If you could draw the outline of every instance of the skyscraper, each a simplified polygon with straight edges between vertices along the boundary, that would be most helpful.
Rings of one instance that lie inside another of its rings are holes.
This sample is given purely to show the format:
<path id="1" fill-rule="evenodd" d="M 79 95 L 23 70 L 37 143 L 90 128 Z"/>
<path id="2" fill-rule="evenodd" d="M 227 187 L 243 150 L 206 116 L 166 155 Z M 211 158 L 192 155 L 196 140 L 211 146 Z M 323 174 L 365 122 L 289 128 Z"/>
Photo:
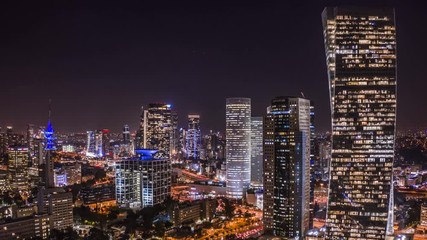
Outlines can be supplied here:
<path id="1" fill-rule="evenodd" d="M 176 124 L 177 118 L 175 113 L 173 112 L 170 104 L 160 103 L 150 103 L 147 110 L 143 110 L 142 113 L 140 127 L 138 134 L 138 141 L 137 146 L 141 149 L 154 149 L 159 150 L 159 153 L 163 153 L 167 159 L 172 154 L 171 150 L 171 146 L 174 147 L 175 141 L 174 139 L 176 131 Z M 174 140 L 173 143 L 170 141 Z"/>
<path id="2" fill-rule="evenodd" d="M 385 239 L 386 235 L 392 233 L 393 198 L 392 175 L 394 152 L 396 109 L 396 32 L 394 18 L 394 10 L 387 8 L 347 8 L 338 7 L 325 9 L 322 16 L 323 21 L 332 115 L 332 154 L 330 168 L 329 198 L 326 224 L 327 230 L 327 239 Z"/>
<path id="3" fill-rule="evenodd" d="M 226 101 L 226 193 L 227 197 L 232 198 L 239 199 L 243 198 L 245 191 L 250 185 L 251 161 L 251 152 L 250 148 L 251 140 L 251 98 L 227 98 Z"/>
<path id="4" fill-rule="evenodd" d="M 50 110 L 49 113 L 49 119 L 47 128 L 44 132 L 45 142 L 45 147 L 44 149 L 46 153 L 45 160 L 45 169 L 44 173 L 45 185 L 40 188 L 37 197 L 37 209 L 38 213 L 45 213 L 49 214 L 50 228 L 62 230 L 73 226 L 73 198 L 71 192 L 66 192 L 63 188 L 55 187 L 54 176 L 54 162 L 51 156 L 51 152 L 56 150 L 55 141 L 56 140 L 50 118 Z"/>
<path id="5" fill-rule="evenodd" d="M 190 114 L 192 115 L 188 115 L 188 128 L 186 138 L 187 157 L 190 159 L 200 159 L 201 138 L 200 121 L 200 115 Z"/>
<path id="6" fill-rule="evenodd" d="M 263 117 L 252 117 L 251 120 L 251 182 L 255 184 L 262 184 L 263 180 Z"/>
<path id="7" fill-rule="evenodd" d="M 162 158 L 162 155 L 157 155 L 158 150 L 153 150 L 139 149 L 135 151 L 136 157 L 131 159 L 125 159 L 117 163 L 115 172 L 116 176 L 116 197 L 118 205 L 134 208 L 141 208 L 155 205 L 163 202 L 171 193 L 171 160 Z"/>
<path id="8" fill-rule="evenodd" d="M 8 154 L 8 175 L 10 186 L 13 190 L 22 191 L 29 191 L 29 178 L 28 174 L 29 154 L 29 149 L 25 147 L 20 147 L 16 146 L 14 147 L 9 147 L 7 152 Z"/>
<path id="9" fill-rule="evenodd" d="M 311 134 L 310 127 L 311 123 L 310 110 L 310 101 L 304 98 L 292 97 L 278 97 L 273 99 L 269 115 L 265 118 L 264 157 L 265 171 L 264 186 L 265 190 L 264 195 L 264 213 L 266 213 L 265 226 L 267 231 L 272 233 L 277 236 L 289 239 L 303 239 L 304 235 L 309 227 L 310 179 L 310 143 Z"/>
<path id="10" fill-rule="evenodd" d="M 103 136 L 103 130 L 98 130 L 94 131 L 87 131 L 87 141 L 86 156 L 91 157 L 99 158 L 103 157 L 104 153 Z"/>
<path id="11" fill-rule="evenodd" d="M 123 144 L 130 144 L 130 130 L 128 125 L 124 125 L 122 134 L 123 136 Z"/>

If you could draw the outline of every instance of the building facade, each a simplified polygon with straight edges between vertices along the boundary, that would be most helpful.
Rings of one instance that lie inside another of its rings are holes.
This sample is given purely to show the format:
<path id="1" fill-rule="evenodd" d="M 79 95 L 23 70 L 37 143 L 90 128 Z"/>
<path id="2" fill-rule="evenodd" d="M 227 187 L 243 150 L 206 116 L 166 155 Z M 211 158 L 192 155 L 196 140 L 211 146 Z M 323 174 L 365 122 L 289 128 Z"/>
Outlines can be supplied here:
<path id="1" fill-rule="evenodd" d="M 173 151 L 172 151 L 176 144 L 177 130 L 177 122 L 177 115 L 172 109 L 171 104 L 159 103 L 149 103 L 147 110 L 142 110 L 141 120 L 137 138 L 137 142 L 136 146 L 140 149 L 155 149 L 164 154 L 165 158 L 169 158 Z"/>
<path id="2" fill-rule="evenodd" d="M 226 178 L 227 196 L 228 198 L 239 199 L 243 198 L 246 189 L 249 188 L 251 175 L 251 98 L 227 98 L 226 101 Z"/>
<path id="3" fill-rule="evenodd" d="M 29 155 L 29 149 L 26 147 L 9 147 L 7 151 L 8 155 L 8 176 L 11 189 L 19 191 L 29 191 L 29 177 L 28 173 Z"/>
<path id="4" fill-rule="evenodd" d="M 252 117 L 251 120 L 251 181 L 254 185 L 258 185 L 262 184 L 263 180 L 263 117 Z"/>
<path id="5" fill-rule="evenodd" d="M 310 158 L 311 132 L 310 101 L 304 98 L 292 97 L 278 97 L 272 100 L 272 104 L 267 117 L 265 118 L 264 157 L 265 176 L 264 183 L 264 200 L 265 225 L 267 232 L 273 233 L 276 236 L 289 239 L 302 239 L 309 228 L 310 190 Z"/>
<path id="6" fill-rule="evenodd" d="M 393 201 L 392 172 L 394 153 L 396 110 L 396 33 L 393 9 L 385 8 L 351 8 L 338 7 L 334 8 L 326 8 L 323 13 L 323 22 L 332 114 L 332 153 L 330 167 L 329 199 L 326 224 L 327 228 L 326 239 L 383 239 L 393 232 Z"/>
<path id="7" fill-rule="evenodd" d="M 91 157 L 100 158 L 104 156 L 103 139 L 103 131 L 101 130 L 98 130 L 94 131 L 87 131 L 87 143 L 86 156 Z"/>
<path id="8" fill-rule="evenodd" d="M 159 204 L 163 202 L 171 194 L 171 160 L 162 158 L 162 154 L 157 155 L 158 150 L 144 150 L 135 150 L 137 158 L 123 160 L 117 163 L 116 164 L 116 199 L 118 205 L 133 208 L 142 208 Z"/>
<path id="9" fill-rule="evenodd" d="M 200 159 L 201 141 L 200 119 L 200 115 L 192 114 L 188 116 L 188 127 L 186 137 L 187 158 L 190 159 Z"/>

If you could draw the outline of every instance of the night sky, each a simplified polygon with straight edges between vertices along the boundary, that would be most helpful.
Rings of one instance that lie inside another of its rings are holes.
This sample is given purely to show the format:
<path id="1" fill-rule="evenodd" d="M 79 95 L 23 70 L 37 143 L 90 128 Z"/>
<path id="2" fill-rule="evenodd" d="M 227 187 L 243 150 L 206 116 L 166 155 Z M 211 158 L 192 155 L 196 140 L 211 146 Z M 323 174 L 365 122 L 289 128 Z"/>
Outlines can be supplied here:
<path id="1" fill-rule="evenodd" d="M 170 102 L 178 112 L 181 126 L 185 126 L 187 113 L 201 113 L 202 130 L 225 128 L 225 97 L 252 97 L 252 116 L 261 116 L 273 97 L 281 95 L 304 95 L 315 102 L 316 127 L 320 132 L 330 129 L 330 111 L 321 17 L 322 10 L 326 6 L 358 4 L 372 2 L 376 5 L 386 2 L 396 8 L 398 51 L 398 129 L 403 130 L 427 127 L 427 5 L 427 1 L 319 1 L 190 1 L 55 1 L 13 1 L 0 3 L 0 126 L 12 125 L 19 130 L 25 129 L 27 124 L 46 125 L 48 99 L 52 98 L 54 128 L 61 132 L 82 131 L 105 128 L 118 131 L 127 123 L 134 132 L 138 124 L 141 106 L 153 102 Z"/>

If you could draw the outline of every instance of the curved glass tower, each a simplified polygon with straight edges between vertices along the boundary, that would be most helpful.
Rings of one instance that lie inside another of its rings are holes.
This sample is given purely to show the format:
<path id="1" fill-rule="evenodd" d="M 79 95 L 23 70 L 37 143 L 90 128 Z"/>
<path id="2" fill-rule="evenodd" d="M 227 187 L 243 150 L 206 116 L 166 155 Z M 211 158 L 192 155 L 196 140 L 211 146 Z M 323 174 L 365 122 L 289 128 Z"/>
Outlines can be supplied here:
<path id="1" fill-rule="evenodd" d="M 329 197 L 326 226 L 327 230 L 326 239 L 385 239 L 392 231 L 392 225 L 393 203 L 392 172 L 394 153 L 396 110 L 396 34 L 393 9 L 385 8 L 338 8 L 326 8 L 323 14 L 323 21 L 329 81 L 332 116 L 332 155 L 330 169 Z"/>
<path id="2" fill-rule="evenodd" d="M 226 175 L 226 193 L 227 197 L 237 199 L 243 198 L 245 191 L 250 185 L 251 171 L 251 98 L 227 98 L 226 101 Z"/>

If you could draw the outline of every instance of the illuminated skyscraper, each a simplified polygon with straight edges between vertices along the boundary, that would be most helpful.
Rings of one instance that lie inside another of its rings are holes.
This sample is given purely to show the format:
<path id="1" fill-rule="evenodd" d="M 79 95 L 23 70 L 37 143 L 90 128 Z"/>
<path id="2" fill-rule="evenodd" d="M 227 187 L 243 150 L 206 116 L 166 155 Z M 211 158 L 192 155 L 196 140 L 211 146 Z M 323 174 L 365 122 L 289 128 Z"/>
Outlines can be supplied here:
<path id="1" fill-rule="evenodd" d="M 201 138 L 200 121 L 200 115 L 188 115 L 188 128 L 186 138 L 187 157 L 190 159 L 200 159 Z"/>
<path id="2" fill-rule="evenodd" d="M 263 124 L 263 117 L 252 117 L 251 120 L 251 181 L 255 184 L 262 184 L 263 180 Z"/>
<path id="3" fill-rule="evenodd" d="M 171 146 L 174 147 L 175 141 L 173 144 L 171 141 L 175 136 L 176 127 L 177 121 L 176 113 L 173 112 L 170 104 L 160 103 L 152 103 L 148 105 L 148 109 L 142 111 L 141 121 L 140 125 L 140 129 L 138 132 L 138 139 L 137 146 L 142 149 L 154 149 L 159 150 L 159 153 L 163 153 L 167 159 L 172 154 L 171 150 Z"/>
<path id="4" fill-rule="evenodd" d="M 226 101 L 226 193 L 227 197 L 232 198 L 239 199 L 243 198 L 245 191 L 250 185 L 251 161 L 251 98 L 227 98 Z"/>
<path id="5" fill-rule="evenodd" d="M 396 34 L 393 9 L 385 8 L 337 8 L 325 8 L 322 16 L 323 20 L 332 114 L 332 154 L 330 168 L 329 198 L 327 216 L 327 239 L 383 239 L 393 231 L 393 201 L 392 172 L 394 153 L 396 109 Z"/>
<path id="6" fill-rule="evenodd" d="M 51 152 L 55 150 L 56 150 L 55 141 L 56 139 L 54 134 L 54 130 L 52 126 L 50 119 L 48 122 L 48 126 L 44 132 L 45 142 L 45 147 L 44 149 L 46 153 L 45 160 L 45 186 L 48 187 L 55 187 L 54 178 L 54 162 L 52 158 L 51 157 Z"/>
<path id="7" fill-rule="evenodd" d="M 129 127 L 128 125 L 124 125 L 123 130 L 123 144 L 130 144 L 130 132 Z"/>
<path id="8" fill-rule="evenodd" d="M 104 148 L 103 141 L 103 130 L 97 130 L 95 131 L 87 131 L 87 141 L 86 156 L 100 158 L 104 156 L 104 151 L 103 153 Z"/>
<path id="9" fill-rule="evenodd" d="M 310 179 L 310 158 L 311 132 L 310 101 L 304 98 L 292 97 L 278 97 L 273 99 L 270 111 L 265 119 L 264 138 L 264 169 L 265 173 L 264 184 L 264 220 L 267 233 L 271 232 L 276 236 L 288 239 L 303 239 L 304 235 L 309 227 Z"/>
<path id="10" fill-rule="evenodd" d="M 7 152 L 8 154 L 8 171 L 10 187 L 14 190 L 23 191 L 29 191 L 29 178 L 28 174 L 29 154 L 29 149 L 25 147 L 20 147 L 16 146 L 14 147 L 9 147 Z"/>
<path id="11" fill-rule="evenodd" d="M 37 196 L 37 209 L 38 213 L 48 213 L 50 222 L 50 227 L 53 229 L 63 230 L 73 226 L 73 198 L 71 192 L 67 192 L 62 188 L 55 187 L 54 174 L 54 162 L 51 156 L 51 152 L 56 150 L 55 141 L 56 140 L 50 118 L 50 110 L 49 112 L 49 119 L 47 128 L 44 132 L 45 142 L 45 147 L 44 149 L 46 153 L 45 162 L 45 171 L 44 173 L 45 185 L 39 189 Z"/>
<path id="12" fill-rule="evenodd" d="M 116 164 L 115 178 L 116 184 L 116 198 L 119 205 L 132 208 L 142 208 L 159 204 L 163 202 L 171 194 L 171 160 L 162 158 L 162 154 L 158 155 L 158 150 L 153 150 L 139 149 L 135 151 L 136 157 L 131 159 L 124 159 Z"/>

